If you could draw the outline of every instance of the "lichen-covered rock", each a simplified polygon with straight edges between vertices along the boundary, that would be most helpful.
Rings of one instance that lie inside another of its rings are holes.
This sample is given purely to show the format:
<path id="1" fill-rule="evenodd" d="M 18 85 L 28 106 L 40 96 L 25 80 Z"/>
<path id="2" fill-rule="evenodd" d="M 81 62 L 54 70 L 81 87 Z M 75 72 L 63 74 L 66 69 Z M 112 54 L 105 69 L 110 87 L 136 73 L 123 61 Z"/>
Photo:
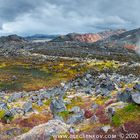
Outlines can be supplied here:
<path id="1" fill-rule="evenodd" d="M 22 135 L 15 138 L 13 139 L 16 140 L 51 140 L 49 139 L 53 136 L 56 136 L 60 134 L 61 133 L 66 133 L 68 130 L 70 126 L 66 124 L 60 120 L 50 120 L 50 121 L 44 124 L 42 124 L 33 128 L 33 129 L 26 133 Z"/>

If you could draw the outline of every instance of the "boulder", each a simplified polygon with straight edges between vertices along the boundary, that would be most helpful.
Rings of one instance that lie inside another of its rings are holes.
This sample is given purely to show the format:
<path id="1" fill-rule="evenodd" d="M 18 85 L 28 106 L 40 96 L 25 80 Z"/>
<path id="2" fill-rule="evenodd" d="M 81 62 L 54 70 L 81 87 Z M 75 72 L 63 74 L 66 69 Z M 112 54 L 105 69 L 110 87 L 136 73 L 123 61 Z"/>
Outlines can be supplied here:
<path id="1" fill-rule="evenodd" d="M 53 99 L 50 105 L 50 108 L 52 112 L 54 115 L 58 113 L 66 110 L 66 107 L 64 102 L 62 101 L 64 100 L 57 99 Z"/>
<path id="2" fill-rule="evenodd" d="M 84 119 L 84 112 L 82 111 L 69 117 L 67 121 L 67 124 L 76 124 L 82 122 Z"/>
<path id="3" fill-rule="evenodd" d="M 32 107 L 32 102 L 28 101 L 29 102 L 24 103 L 22 107 L 24 112 L 25 113 L 29 112 L 33 110 Z"/>
<path id="4" fill-rule="evenodd" d="M 77 113 L 81 111 L 80 107 L 76 106 L 75 106 L 69 111 L 72 112 Z"/>
<path id="5" fill-rule="evenodd" d="M 15 93 L 11 95 L 8 99 L 8 102 L 12 102 L 17 100 L 21 98 L 22 96 L 22 92 L 18 92 L 20 93 Z"/>
<path id="6" fill-rule="evenodd" d="M 8 109 L 7 105 L 8 104 L 2 101 L 0 101 L 0 109 L 3 110 L 7 110 Z"/>
<path id="7" fill-rule="evenodd" d="M 106 126 L 101 127 L 101 131 L 102 129 L 106 134 L 108 131 L 109 129 L 110 131 L 111 127 L 110 125 L 106 125 Z"/>
<path id="8" fill-rule="evenodd" d="M 39 106 L 43 106 L 43 104 L 42 100 L 39 99 L 37 102 L 38 107 Z"/>
<path id="9" fill-rule="evenodd" d="M 133 88 L 139 91 L 140 91 L 140 84 L 136 83 Z"/>
<path id="10" fill-rule="evenodd" d="M 50 121 L 44 124 L 42 124 L 38 126 L 36 126 L 28 132 L 15 138 L 14 140 L 50 140 L 53 135 L 55 137 L 62 133 L 64 133 L 68 132 L 70 126 L 66 124 L 60 120 L 53 119 L 55 120 L 50 120 Z"/>
<path id="11" fill-rule="evenodd" d="M 117 95 L 117 100 L 119 101 L 128 102 L 132 102 L 132 100 L 131 93 L 132 95 L 131 90 L 127 89 L 125 91 L 121 92 L 120 91 Z"/>
<path id="12" fill-rule="evenodd" d="M 137 104 L 140 104 L 140 93 L 135 93 L 131 95 L 132 97 L 133 102 Z"/>

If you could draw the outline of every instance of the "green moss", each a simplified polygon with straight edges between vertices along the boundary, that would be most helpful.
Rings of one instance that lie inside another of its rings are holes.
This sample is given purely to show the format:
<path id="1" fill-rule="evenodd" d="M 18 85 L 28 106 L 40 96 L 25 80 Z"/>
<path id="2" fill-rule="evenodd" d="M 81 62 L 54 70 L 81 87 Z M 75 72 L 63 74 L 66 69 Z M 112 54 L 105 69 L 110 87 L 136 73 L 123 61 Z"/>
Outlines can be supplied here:
<path id="1" fill-rule="evenodd" d="M 140 110 L 139 106 L 133 103 L 128 105 L 124 108 L 124 111 L 129 112 L 140 111 Z"/>
<path id="2" fill-rule="evenodd" d="M 57 114 L 60 116 L 65 120 L 66 120 L 71 113 L 67 110 L 63 111 Z"/>
<path id="3" fill-rule="evenodd" d="M 131 121 L 135 121 L 139 120 L 140 116 L 140 107 L 138 105 L 134 104 L 128 104 L 127 106 L 122 109 L 118 109 L 115 114 L 112 118 L 112 121 L 115 126 L 118 126 L 126 122 Z"/>
<path id="4" fill-rule="evenodd" d="M 0 119 L 2 119 L 4 117 L 5 113 L 4 109 L 3 111 L 2 109 L 0 112 Z"/>
<path id="5" fill-rule="evenodd" d="M 112 121 L 115 126 L 120 126 L 121 124 L 121 119 L 120 118 L 117 114 L 112 117 Z"/>
<path id="6" fill-rule="evenodd" d="M 52 99 L 49 99 L 45 101 L 44 104 L 48 106 L 50 105 Z"/>

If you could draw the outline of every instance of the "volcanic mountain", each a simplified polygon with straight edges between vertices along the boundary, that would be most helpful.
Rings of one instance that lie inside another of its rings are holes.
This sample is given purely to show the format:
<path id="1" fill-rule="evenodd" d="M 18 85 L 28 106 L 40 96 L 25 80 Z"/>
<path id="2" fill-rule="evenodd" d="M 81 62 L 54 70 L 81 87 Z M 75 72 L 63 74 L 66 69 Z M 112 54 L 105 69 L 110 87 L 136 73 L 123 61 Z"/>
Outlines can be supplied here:
<path id="1" fill-rule="evenodd" d="M 57 42 L 70 41 L 74 41 L 87 43 L 91 43 L 96 42 L 96 41 L 105 39 L 113 35 L 118 35 L 125 32 L 127 30 L 123 29 L 120 29 L 116 30 L 110 30 L 106 31 L 93 34 L 93 33 L 82 34 L 72 33 L 65 35 L 60 36 L 52 40 L 53 42 Z"/>

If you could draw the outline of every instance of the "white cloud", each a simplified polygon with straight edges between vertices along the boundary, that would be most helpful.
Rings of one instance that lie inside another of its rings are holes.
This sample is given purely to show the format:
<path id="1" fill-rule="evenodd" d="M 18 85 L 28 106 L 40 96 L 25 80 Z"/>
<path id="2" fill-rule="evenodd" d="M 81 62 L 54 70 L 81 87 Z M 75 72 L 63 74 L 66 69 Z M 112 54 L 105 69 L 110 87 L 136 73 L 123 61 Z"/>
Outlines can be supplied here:
<path id="1" fill-rule="evenodd" d="M 16 34 L 23 35 L 27 34 L 44 33 L 53 34 L 73 32 L 94 32 L 99 31 L 105 28 L 134 28 L 140 25 L 140 20 L 138 20 L 140 17 L 138 4 L 140 4 L 140 0 L 120 0 L 116 1 L 108 0 L 89 0 L 87 3 L 87 0 L 77 0 L 73 1 L 67 0 L 62 0 L 58 1 L 54 0 L 40 0 L 40 4 L 37 0 L 30 0 L 30 2 L 26 0 L 15 0 L 12 6 L 16 8 L 9 7 L 11 6 L 3 0 L 3 2 L 0 11 L 0 22 L 2 26 L 2 29 L 0 29 L 0 34 Z M 11 13 L 7 13 L 8 9 Z M 10 14 L 12 15 L 10 19 Z M 6 15 L 9 14 L 9 16 Z"/>

